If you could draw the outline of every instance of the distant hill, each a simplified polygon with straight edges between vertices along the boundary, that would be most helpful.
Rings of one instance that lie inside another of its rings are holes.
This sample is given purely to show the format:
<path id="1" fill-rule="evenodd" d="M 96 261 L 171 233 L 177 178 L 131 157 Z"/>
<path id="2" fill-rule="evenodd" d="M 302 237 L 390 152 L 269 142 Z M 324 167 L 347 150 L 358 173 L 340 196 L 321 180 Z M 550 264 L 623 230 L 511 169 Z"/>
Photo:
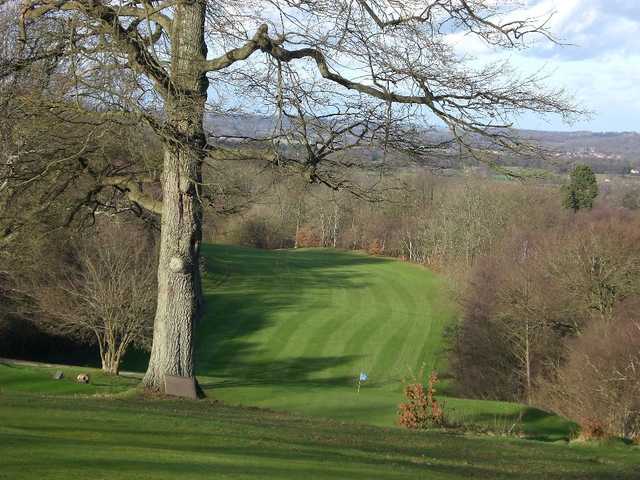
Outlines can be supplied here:
<path id="1" fill-rule="evenodd" d="M 564 132 L 556 132 L 521 130 L 519 134 L 538 143 L 553 152 L 552 157 L 554 164 L 552 168 L 563 170 L 578 163 L 583 163 L 591 166 L 599 173 L 609 173 L 628 174 L 631 169 L 638 169 L 640 165 L 640 132 L 592 132 L 586 131 Z"/>
<path id="2" fill-rule="evenodd" d="M 549 152 L 546 158 L 521 158 L 504 154 L 499 163 L 504 165 L 543 168 L 558 172 L 566 172 L 578 164 L 589 164 L 597 173 L 628 174 L 633 169 L 640 170 L 640 132 L 601 132 L 579 131 L 570 132 L 523 130 L 515 130 L 516 134 L 539 145 Z M 273 117 L 247 114 L 225 115 L 210 114 L 205 121 L 205 127 L 211 135 L 231 141 L 241 137 L 266 138 L 273 134 L 277 120 Z M 460 167 L 465 161 L 459 158 L 457 149 L 452 148 L 447 151 L 441 151 L 416 162 L 450 168 Z M 432 128 L 419 131 L 426 144 L 443 142 L 452 137 L 445 128 Z M 360 149 L 356 155 L 374 162 L 380 158 L 380 150 L 372 149 Z M 393 155 L 393 162 L 399 166 L 417 161 L 402 155 Z M 476 143 L 482 145 L 482 140 L 477 138 Z M 285 129 L 289 124 L 285 119 Z"/>

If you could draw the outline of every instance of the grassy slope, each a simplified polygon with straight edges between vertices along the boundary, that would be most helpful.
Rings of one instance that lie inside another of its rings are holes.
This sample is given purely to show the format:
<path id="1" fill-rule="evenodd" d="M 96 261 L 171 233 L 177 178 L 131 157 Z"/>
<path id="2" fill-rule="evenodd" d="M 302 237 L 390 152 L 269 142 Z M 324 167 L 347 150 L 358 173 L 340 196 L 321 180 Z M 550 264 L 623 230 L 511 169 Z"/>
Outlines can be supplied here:
<path id="1" fill-rule="evenodd" d="M 198 332 L 197 358 L 199 377 L 212 397 L 229 402 L 386 426 L 394 425 L 397 405 L 401 399 L 402 379 L 418 373 L 423 363 L 427 369 L 443 367 L 443 328 L 453 319 L 454 311 L 438 278 L 424 268 L 392 260 L 327 249 L 264 251 L 232 246 L 206 245 L 203 250 L 209 271 L 204 280 L 207 308 Z M 569 424 L 539 411 L 508 403 L 475 401 L 449 398 L 446 405 L 452 414 L 473 422 L 510 424 L 522 414 L 526 433 L 535 436 L 561 437 L 568 434 Z M 354 380 L 361 370 L 367 371 L 370 379 L 358 395 Z"/>
<path id="2" fill-rule="evenodd" d="M 0 360 L 0 393 L 45 393 L 49 395 L 110 395 L 126 392 L 139 383 L 139 380 L 131 378 L 107 376 L 99 370 L 77 367 L 36 368 L 28 366 L 4 364 Z M 91 381 L 89 385 L 78 384 L 75 380 L 78 374 L 89 372 Z M 63 380 L 54 380 L 53 376 L 57 371 L 61 371 L 65 374 Z"/>
<path id="3" fill-rule="evenodd" d="M 0 479 L 66 480 L 71 478 L 104 479 L 205 479 L 216 478 L 239 479 L 408 479 L 427 478 L 431 480 L 480 478 L 485 479 L 544 479 L 565 480 L 639 479 L 638 447 L 565 445 L 496 438 L 472 438 L 433 432 L 418 432 L 298 417 L 285 414 L 218 405 L 207 401 L 177 401 L 130 398 L 88 398 L 0 392 Z M 33 379 L 31 386 L 44 392 L 45 384 Z M 0 370 L 1 381 L 7 370 Z"/>

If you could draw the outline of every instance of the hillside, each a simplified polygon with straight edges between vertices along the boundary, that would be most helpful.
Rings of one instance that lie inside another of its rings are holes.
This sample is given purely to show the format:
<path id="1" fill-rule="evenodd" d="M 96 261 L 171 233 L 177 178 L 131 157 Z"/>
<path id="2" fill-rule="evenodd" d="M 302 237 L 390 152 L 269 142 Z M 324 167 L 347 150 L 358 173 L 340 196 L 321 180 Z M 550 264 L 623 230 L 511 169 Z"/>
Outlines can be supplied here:
<path id="1" fill-rule="evenodd" d="M 129 479 L 271 478 L 464 479 L 471 478 L 636 479 L 638 448 L 615 442 L 585 445 L 565 442 L 572 425 L 558 417 L 517 404 L 439 397 L 451 417 L 484 426 L 498 434 L 519 424 L 526 436 L 546 442 L 438 431 L 415 432 L 393 427 L 396 407 L 401 398 L 402 377 L 419 371 L 421 365 L 445 370 L 443 330 L 456 315 L 441 281 L 426 269 L 397 261 L 326 249 L 267 251 L 208 244 L 202 249 L 207 262 L 205 279 L 206 313 L 198 328 L 198 378 L 207 391 L 208 399 L 196 401 L 146 397 L 137 389 L 135 377 L 110 377 L 82 367 L 47 367 L 0 361 L 0 479 L 49 479 L 90 478 Z M 371 378 L 357 394 L 355 380 L 361 369 Z M 93 379 L 89 386 L 73 382 L 78 373 L 88 371 Z M 64 380 L 51 379 L 57 369 L 65 372 Z"/>
<path id="2" fill-rule="evenodd" d="M 197 329 L 197 377 L 210 398 L 244 406 L 253 406 L 326 418 L 390 427 L 395 426 L 397 409 L 405 382 L 413 381 L 424 368 L 422 382 L 434 367 L 444 377 L 438 387 L 438 398 L 445 401 L 446 412 L 451 418 L 500 430 L 518 425 L 530 437 L 549 439 L 567 438 L 574 427 L 567 421 L 536 409 L 512 403 L 452 398 L 450 381 L 446 376 L 446 347 L 443 337 L 444 329 L 455 319 L 455 309 L 441 280 L 427 269 L 395 260 L 327 249 L 308 249 L 272 251 L 221 245 L 203 245 L 206 268 L 203 283 L 206 300 L 205 313 Z M 0 371 L 0 391 L 72 394 L 88 390 L 70 381 L 61 383 L 50 380 L 51 372 L 6 369 Z M 131 384 L 113 385 L 100 375 L 91 387 L 91 393 L 106 394 L 120 391 Z M 124 369 L 145 372 L 147 356 L 133 353 L 125 362 Z M 357 392 L 357 378 L 363 370 L 370 377 Z"/>
<path id="3" fill-rule="evenodd" d="M 505 152 L 497 159 L 500 165 L 542 168 L 556 172 L 566 172 L 578 164 L 588 164 L 598 173 L 617 174 L 621 175 L 629 174 L 630 169 L 640 169 L 640 132 L 547 131 L 515 129 L 512 134 L 535 144 L 547 152 L 545 158 L 533 157 L 518 157 Z M 209 115 L 205 121 L 205 125 L 213 140 L 217 138 L 231 141 L 239 137 L 268 138 L 273 134 L 277 121 L 271 117 L 247 114 L 236 115 Z M 404 167 L 415 163 L 426 166 L 455 169 L 475 162 L 470 159 L 463 160 L 459 158 L 459 150 L 453 143 L 449 148 L 433 150 L 429 149 L 429 155 L 423 158 L 412 158 L 399 152 L 389 155 L 388 161 L 397 167 Z M 447 129 L 439 127 L 417 129 L 422 142 L 434 145 L 454 139 Z M 366 164 L 375 164 L 381 156 L 381 149 L 367 148 L 357 149 L 357 156 Z M 473 137 L 467 140 L 480 149 L 486 144 L 486 140 L 480 137 Z M 284 129 L 294 129 L 293 125 L 286 123 Z"/>

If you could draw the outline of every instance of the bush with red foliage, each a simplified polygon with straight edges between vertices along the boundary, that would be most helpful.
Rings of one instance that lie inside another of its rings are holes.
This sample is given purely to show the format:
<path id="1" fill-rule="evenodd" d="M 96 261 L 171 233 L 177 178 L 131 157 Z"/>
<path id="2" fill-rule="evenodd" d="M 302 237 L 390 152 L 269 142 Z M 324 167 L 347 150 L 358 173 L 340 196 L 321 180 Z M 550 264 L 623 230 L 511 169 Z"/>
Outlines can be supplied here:
<path id="1" fill-rule="evenodd" d="M 316 247 L 320 246 L 320 240 L 316 233 L 310 225 L 303 225 L 297 230 L 295 242 L 296 246 L 301 248 L 308 247 Z"/>
<path id="2" fill-rule="evenodd" d="M 399 405 L 398 416 L 398 423 L 403 426 L 409 429 L 423 429 L 437 427 L 444 427 L 446 424 L 446 419 L 443 408 L 438 402 L 435 397 L 436 390 L 435 386 L 438 382 L 437 372 L 432 372 L 430 376 L 428 386 L 426 392 L 423 385 L 419 383 L 410 384 L 405 386 L 405 396 L 407 400 Z"/>
<path id="3" fill-rule="evenodd" d="M 367 252 L 371 255 L 381 255 L 384 251 L 384 245 L 380 240 L 376 239 L 372 240 L 367 248 Z"/>

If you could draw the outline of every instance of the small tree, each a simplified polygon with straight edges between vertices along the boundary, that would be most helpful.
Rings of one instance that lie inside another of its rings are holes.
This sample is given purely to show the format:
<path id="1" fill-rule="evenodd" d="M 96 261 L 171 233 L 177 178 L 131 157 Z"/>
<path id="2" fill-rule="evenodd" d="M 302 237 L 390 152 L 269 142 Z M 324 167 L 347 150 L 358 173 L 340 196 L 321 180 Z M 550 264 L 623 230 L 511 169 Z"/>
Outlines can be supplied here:
<path id="1" fill-rule="evenodd" d="M 591 167 L 584 165 L 577 165 L 571 173 L 570 178 L 570 183 L 564 186 L 564 195 L 563 203 L 565 207 L 577 211 L 581 209 L 592 209 L 594 201 L 598 194 L 598 188 L 595 175 Z"/>
<path id="2" fill-rule="evenodd" d="M 148 242 L 141 241 L 140 235 L 133 235 L 122 227 L 118 227 L 78 246 L 59 278 L 50 279 L 45 286 L 41 286 L 38 301 L 43 311 L 44 325 L 49 331 L 87 341 L 93 339 L 98 343 L 103 371 L 109 374 L 117 375 L 122 360 L 128 348 L 133 344 L 145 346 L 151 341 L 156 288 L 155 254 Z M 139 241 L 123 241 L 133 236 Z"/>

